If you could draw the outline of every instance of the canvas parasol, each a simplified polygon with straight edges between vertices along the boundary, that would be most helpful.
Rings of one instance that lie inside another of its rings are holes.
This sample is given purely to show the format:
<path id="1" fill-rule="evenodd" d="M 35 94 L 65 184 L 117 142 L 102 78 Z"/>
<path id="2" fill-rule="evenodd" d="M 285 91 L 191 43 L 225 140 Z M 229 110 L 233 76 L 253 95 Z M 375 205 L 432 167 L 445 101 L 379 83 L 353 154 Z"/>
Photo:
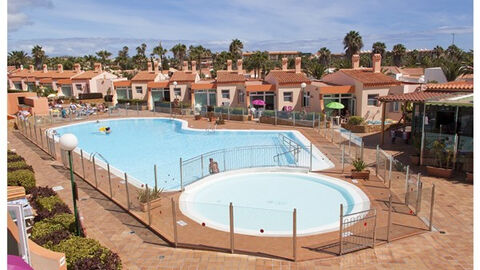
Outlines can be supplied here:
<path id="1" fill-rule="evenodd" d="M 343 109 L 345 107 L 342 103 L 336 102 L 331 102 L 327 104 L 326 107 L 330 109 Z"/>
<path id="2" fill-rule="evenodd" d="M 264 106 L 265 104 L 265 102 L 264 101 L 260 99 L 255 99 L 257 100 L 253 100 L 252 103 L 254 105 L 260 106 Z"/>

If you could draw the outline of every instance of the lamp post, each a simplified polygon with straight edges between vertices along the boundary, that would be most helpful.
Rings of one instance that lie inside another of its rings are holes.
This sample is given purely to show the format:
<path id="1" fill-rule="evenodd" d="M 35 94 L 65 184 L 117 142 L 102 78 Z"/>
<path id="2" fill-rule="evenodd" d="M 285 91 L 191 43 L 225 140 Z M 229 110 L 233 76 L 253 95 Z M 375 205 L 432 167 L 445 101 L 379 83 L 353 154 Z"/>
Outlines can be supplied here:
<path id="1" fill-rule="evenodd" d="M 72 157 L 72 151 L 77 147 L 78 143 L 78 141 L 75 135 L 71 134 L 65 134 L 60 137 L 59 143 L 60 141 L 60 148 L 68 152 L 69 163 L 72 193 L 74 213 L 76 226 L 77 230 L 77 235 L 80 236 L 81 234 L 80 225 L 78 217 L 78 212 L 77 208 L 76 201 L 78 198 L 77 190 L 75 181 L 74 180 L 73 170 Z"/>
<path id="2" fill-rule="evenodd" d="M 175 90 L 178 83 L 176 82 L 178 81 L 174 81 L 173 83 L 174 87 L 174 90 L 175 98 L 179 97 L 178 96 Z"/>
<path id="3" fill-rule="evenodd" d="M 302 107 L 305 107 L 306 103 L 305 105 L 305 93 L 306 83 L 304 82 L 301 83 L 302 97 Z"/>

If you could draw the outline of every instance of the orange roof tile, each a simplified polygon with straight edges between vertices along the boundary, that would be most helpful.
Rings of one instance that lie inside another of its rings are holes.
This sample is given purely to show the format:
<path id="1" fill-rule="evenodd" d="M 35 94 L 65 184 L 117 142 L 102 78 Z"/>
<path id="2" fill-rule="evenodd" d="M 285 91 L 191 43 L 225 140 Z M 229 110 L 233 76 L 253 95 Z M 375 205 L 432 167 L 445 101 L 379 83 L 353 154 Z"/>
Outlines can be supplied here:
<path id="1" fill-rule="evenodd" d="M 63 85 L 72 84 L 72 80 L 70 79 L 59 79 L 57 82 L 57 84 L 59 84 Z"/>
<path id="2" fill-rule="evenodd" d="M 72 77 L 72 80 L 79 80 L 92 79 L 94 77 L 99 75 L 103 73 L 105 71 L 97 72 L 93 71 L 95 70 L 88 70 L 90 71 L 86 71 Z"/>
<path id="3" fill-rule="evenodd" d="M 14 72 L 18 69 L 14 66 L 8 66 L 7 69 L 8 74 L 9 73 Z"/>
<path id="4" fill-rule="evenodd" d="M 124 80 L 120 81 L 114 81 L 113 83 L 114 87 L 127 87 L 131 86 L 132 83 L 131 80 Z"/>
<path id="5" fill-rule="evenodd" d="M 11 77 L 10 79 L 14 82 L 21 82 L 23 79 L 20 77 Z"/>
<path id="6" fill-rule="evenodd" d="M 41 83 L 52 83 L 53 79 L 52 81 L 52 78 L 43 78 L 38 81 Z"/>
<path id="7" fill-rule="evenodd" d="M 169 84 L 169 81 L 160 81 L 158 82 L 148 82 L 147 85 L 148 88 L 167 88 Z"/>
<path id="8" fill-rule="evenodd" d="M 400 70 L 402 74 L 410 76 L 420 76 L 424 75 L 424 69 L 422 68 L 401 68 Z"/>
<path id="9" fill-rule="evenodd" d="M 393 78 L 382 73 L 375 73 L 371 71 L 373 70 L 369 68 L 367 69 L 343 69 L 339 71 L 342 72 L 352 78 L 361 82 L 365 86 L 388 86 L 399 85 L 402 83 Z"/>
<path id="10" fill-rule="evenodd" d="M 194 82 L 197 74 L 190 71 L 175 71 L 170 79 L 170 81 L 185 82 Z"/>
<path id="11" fill-rule="evenodd" d="M 437 91 L 461 92 L 472 92 L 474 86 L 473 82 L 469 81 L 453 81 L 449 82 L 440 84 L 427 84 L 426 86 L 428 91 L 432 90 Z"/>
<path id="12" fill-rule="evenodd" d="M 269 72 L 268 76 L 273 76 L 277 82 L 281 85 L 289 85 L 300 84 L 304 82 L 308 84 L 312 83 L 311 82 L 303 73 L 297 73 L 294 71 L 277 70 L 273 70 Z"/>
<path id="13" fill-rule="evenodd" d="M 236 71 L 228 71 L 220 70 L 222 71 L 217 71 L 217 83 L 244 83 L 245 81 L 245 76 L 242 74 L 238 74 L 238 72 Z"/>
<path id="14" fill-rule="evenodd" d="M 275 85 L 269 84 L 252 84 L 250 85 L 246 85 L 246 91 L 249 92 L 258 92 L 271 91 L 275 91 Z"/>
<path id="15" fill-rule="evenodd" d="M 319 87 L 321 95 L 322 94 L 341 94 L 354 93 L 355 91 L 355 87 L 350 85 L 341 85 L 337 86 L 327 86 Z"/>
<path id="16" fill-rule="evenodd" d="M 155 81 L 153 80 L 157 77 L 158 73 L 146 71 L 139 71 L 132 79 L 132 81 Z"/>
<path id="17" fill-rule="evenodd" d="M 212 80 L 208 81 L 200 81 L 191 85 L 191 89 L 194 90 L 200 90 L 211 89 L 215 89 L 216 87 L 216 85 L 214 81 Z"/>
<path id="18" fill-rule="evenodd" d="M 443 96 L 447 94 L 443 92 L 431 92 L 423 91 L 421 92 L 414 92 L 405 94 L 397 95 L 392 95 L 382 96 L 377 99 L 380 101 L 385 102 L 389 102 L 398 101 L 403 102 L 407 101 L 414 102 L 422 102 L 428 99 Z"/>

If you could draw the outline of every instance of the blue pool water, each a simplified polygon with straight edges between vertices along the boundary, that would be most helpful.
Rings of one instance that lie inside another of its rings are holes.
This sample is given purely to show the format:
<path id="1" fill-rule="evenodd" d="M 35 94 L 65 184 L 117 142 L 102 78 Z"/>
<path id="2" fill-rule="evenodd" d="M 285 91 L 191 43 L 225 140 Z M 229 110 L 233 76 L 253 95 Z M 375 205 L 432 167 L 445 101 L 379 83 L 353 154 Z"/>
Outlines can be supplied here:
<path id="1" fill-rule="evenodd" d="M 182 212 L 197 222 L 217 229 L 229 231 L 229 203 L 233 202 L 235 231 L 240 233 L 256 235 L 292 235 L 292 217 L 293 209 L 297 208 L 297 226 L 298 234 L 309 234 L 330 231 L 339 227 L 339 210 L 340 204 L 344 204 L 344 214 L 366 210 L 369 206 L 368 198 L 362 191 L 352 184 L 329 177 L 303 173 L 281 172 L 249 172 L 242 174 L 236 174 L 213 176 L 204 179 L 188 187 L 181 196 L 180 203 Z M 263 234 L 259 231 L 263 229 Z"/>
<path id="2" fill-rule="evenodd" d="M 308 150 L 309 142 L 304 137 L 289 131 L 222 131 L 208 132 L 201 129 L 197 130 L 183 127 L 186 122 L 162 118 L 141 118 L 133 119 L 104 120 L 99 123 L 89 122 L 61 127 L 55 129 L 59 134 L 72 133 L 77 136 L 79 143 L 78 147 L 87 153 L 92 154 L 98 152 L 109 162 L 111 167 L 127 173 L 130 179 L 132 178 L 150 186 L 154 186 L 154 164 L 157 164 L 158 186 L 170 190 L 176 189 L 180 186 L 179 167 L 179 158 L 188 159 L 213 150 L 245 146 L 268 145 L 280 145 L 279 134 L 281 133 L 302 145 Z M 331 166 L 331 162 L 316 149 L 313 162 L 315 169 L 324 169 Z M 109 126 L 113 132 L 107 135 L 100 132 L 99 127 Z M 248 162 L 262 157 L 254 156 L 243 160 L 231 158 L 231 160 L 240 160 L 235 162 Z M 198 168 L 184 168 L 185 174 L 197 173 Z M 291 158 L 286 157 L 283 163 L 292 163 Z M 196 179 L 192 175 L 189 179 Z"/>

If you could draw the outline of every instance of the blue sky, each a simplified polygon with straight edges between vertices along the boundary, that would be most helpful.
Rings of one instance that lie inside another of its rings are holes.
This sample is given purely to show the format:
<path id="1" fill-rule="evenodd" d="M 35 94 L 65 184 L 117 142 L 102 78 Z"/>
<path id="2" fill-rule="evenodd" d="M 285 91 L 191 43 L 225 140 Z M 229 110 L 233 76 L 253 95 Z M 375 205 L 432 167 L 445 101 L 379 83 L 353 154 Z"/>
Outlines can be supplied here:
<path id="1" fill-rule="evenodd" d="M 336 53 L 343 51 L 342 39 L 349 30 L 359 31 L 363 38 L 365 50 L 371 49 L 372 43 L 376 41 L 385 42 L 389 50 L 397 43 L 405 44 L 408 49 L 431 48 L 437 45 L 448 47 L 452 41 L 452 33 L 455 33 L 455 44 L 466 50 L 473 49 L 473 0 L 448 1 L 442 0 L 403 1 L 377 0 L 296 1 L 290 0 L 263 1 L 259 0 L 202 1 L 198 0 L 146 1 L 106 0 L 99 1 L 89 0 L 76 1 L 64 0 L 8 0 L 8 50 L 21 50 L 30 51 L 31 47 L 36 44 L 43 46 L 48 55 L 76 55 L 93 54 L 96 50 L 107 49 L 116 55 L 118 50 L 125 45 L 129 46 L 132 54 L 136 46 L 143 42 L 147 43 L 149 50 L 161 40 L 164 47 L 169 48 L 179 42 L 187 44 L 200 44 L 215 51 L 227 50 L 230 41 L 234 38 L 242 40 L 246 50 L 298 50 L 304 52 L 314 52 L 324 46 Z"/>

